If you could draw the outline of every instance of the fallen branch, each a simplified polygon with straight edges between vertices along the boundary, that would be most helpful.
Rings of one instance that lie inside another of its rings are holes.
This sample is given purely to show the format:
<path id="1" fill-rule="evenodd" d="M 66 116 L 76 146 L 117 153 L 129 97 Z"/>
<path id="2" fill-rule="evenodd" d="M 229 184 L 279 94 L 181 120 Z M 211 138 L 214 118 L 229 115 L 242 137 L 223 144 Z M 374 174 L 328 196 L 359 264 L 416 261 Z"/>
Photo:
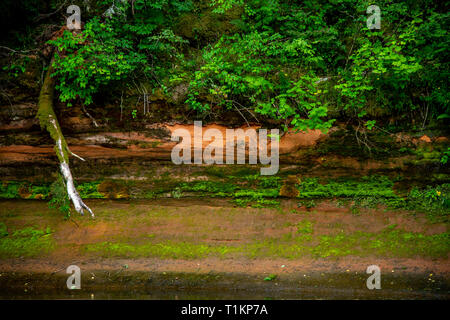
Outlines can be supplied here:
<path id="1" fill-rule="evenodd" d="M 37 49 L 25 50 L 15 50 L 11 48 L 3 46 L 0 46 L 0 50 L 1 49 L 5 50 L 22 57 L 26 57 L 31 58 L 35 56 L 33 55 L 29 55 L 23 53 L 34 52 L 35 52 L 39 51 Z"/>
<path id="2" fill-rule="evenodd" d="M 83 215 L 85 209 L 94 217 L 92 210 L 84 203 L 75 187 L 73 177 L 69 165 L 69 154 L 70 154 L 84 161 L 84 159 L 76 155 L 69 150 L 67 143 L 63 135 L 53 108 L 54 79 L 50 76 L 53 70 L 51 62 L 49 68 L 47 71 L 41 90 L 38 103 L 38 111 L 37 115 L 42 129 L 46 129 L 55 142 L 55 151 L 60 163 L 60 170 L 66 185 L 67 193 L 77 212 Z"/>
<path id="3" fill-rule="evenodd" d="M 83 106 L 82 104 L 82 109 L 85 114 L 90 118 L 95 127 L 99 127 L 99 126 L 94 118 L 89 114 L 85 108 L 84 104 Z"/>
<path id="4" fill-rule="evenodd" d="M 67 2 L 67 0 L 66 0 L 58 7 L 56 11 L 50 13 L 44 14 L 40 14 L 36 17 L 34 18 L 34 22 L 39 22 L 41 20 L 48 18 L 61 11 L 65 6 Z"/>

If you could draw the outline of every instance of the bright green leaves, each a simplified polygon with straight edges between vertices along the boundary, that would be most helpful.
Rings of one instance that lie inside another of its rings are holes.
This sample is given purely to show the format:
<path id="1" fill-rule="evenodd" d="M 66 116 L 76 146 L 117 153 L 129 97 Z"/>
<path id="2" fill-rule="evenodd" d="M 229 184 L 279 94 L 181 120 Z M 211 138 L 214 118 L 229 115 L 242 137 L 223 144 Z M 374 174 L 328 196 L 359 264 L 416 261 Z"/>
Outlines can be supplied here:
<path id="1" fill-rule="evenodd" d="M 327 108 L 319 102 L 319 97 L 321 92 L 319 78 L 311 71 L 306 74 L 302 74 L 301 69 L 316 66 L 321 60 L 316 56 L 312 47 L 306 40 L 301 38 L 291 39 L 285 39 L 279 33 L 259 32 L 255 31 L 244 35 L 223 36 L 214 46 L 204 49 L 202 57 L 202 64 L 190 83 L 190 93 L 186 102 L 195 110 L 202 112 L 210 112 L 210 104 L 230 108 L 253 110 L 257 113 L 269 118 L 290 121 L 292 126 L 297 129 L 317 128 L 326 130 L 332 125 L 322 120 L 327 114 Z"/>
<path id="2" fill-rule="evenodd" d="M 213 11 L 215 13 L 223 13 L 230 9 L 234 6 L 236 5 L 240 6 L 244 4 L 244 1 L 242 0 L 211 0 L 211 1 L 210 5 L 215 7 Z"/>
<path id="3" fill-rule="evenodd" d="M 50 43 L 57 47 L 57 53 L 54 58 L 53 66 L 54 70 L 53 77 L 58 78 L 56 88 L 60 93 L 59 98 L 70 106 L 76 100 L 88 105 L 93 102 L 95 94 L 107 87 L 111 88 L 120 81 L 150 76 L 155 85 L 163 86 L 159 78 L 166 75 L 173 60 L 180 58 L 177 47 L 186 43 L 181 37 L 175 35 L 171 29 L 165 26 L 169 21 L 175 17 L 173 10 L 179 13 L 189 10 L 193 4 L 189 1 L 165 0 L 148 1 L 142 0 L 135 0 L 133 4 L 133 10 L 129 1 L 116 1 L 114 9 L 106 19 L 97 16 L 86 22 L 83 30 L 78 35 L 65 30 L 63 35 Z"/>
<path id="4" fill-rule="evenodd" d="M 448 34 L 446 26 L 450 15 L 427 1 L 422 4 L 383 0 L 377 4 L 381 9 L 382 21 L 380 30 L 367 30 L 366 25 L 368 1 L 335 0 L 331 2 L 308 0 L 297 2 L 282 0 L 210 0 L 211 8 L 203 2 L 174 0 L 134 0 L 132 6 L 130 1 L 114 1 L 117 13 L 106 19 L 96 12 L 93 19 L 87 20 L 83 31 L 77 35 L 67 32 L 52 43 L 59 48 L 54 61 L 55 76 L 61 100 L 70 103 L 78 100 L 87 104 L 92 103 L 97 93 L 105 88 L 110 89 L 131 79 L 144 79 L 155 87 L 168 87 L 168 91 L 176 86 L 189 84 L 186 102 L 190 107 L 200 113 L 220 116 L 220 110 L 234 110 L 254 119 L 270 118 L 302 130 L 306 128 L 328 129 L 332 124 L 328 119 L 328 107 L 337 116 L 349 117 L 371 129 L 376 124 L 369 119 L 393 114 L 393 118 L 416 118 L 421 123 L 440 118 L 440 123 L 450 114 L 448 82 Z M 191 18 L 210 15 L 220 23 L 227 21 L 237 28 L 220 29 L 215 35 L 208 34 L 211 30 L 191 30 L 196 38 L 190 45 L 180 35 L 178 18 L 189 10 Z M 100 1 L 103 10 L 111 4 L 111 0 Z M 19 72 L 17 65 L 11 72 Z"/>
<path id="5" fill-rule="evenodd" d="M 366 126 L 368 130 L 372 130 L 375 125 L 376 121 L 377 120 L 369 120 L 365 123 L 365 127 Z"/>
<path id="6" fill-rule="evenodd" d="M 163 29 L 162 31 L 153 35 L 142 38 L 137 46 L 140 51 L 144 51 L 151 52 L 156 55 L 163 56 L 176 56 L 177 54 L 176 45 L 186 44 L 188 42 L 180 37 L 175 35 L 172 30 L 168 29 Z"/>
<path id="7" fill-rule="evenodd" d="M 65 31 L 63 36 L 50 42 L 57 47 L 60 53 L 55 55 L 53 65 L 55 71 L 52 75 L 59 80 L 56 87 L 60 92 L 60 100 L 64 102 L 70 102 L 80 99 L 84 104 L 88 105 L 92 103 L 94 94 L 98 92 L 99 88 L 132 73 L 137 68 L 140 63 L 144 63 L 147 59 L 143 55 L 126 49 L 134 46 L 130 41 L 119 36 L 118 32 L 110 25 L 104 25 L 97 17 L 87 23 L 83 32 L 78 35 L 73 35 L 70 31 Z"/>
<path id="8" fill-rule="evenodd" d="M 353 54 L 349 57 L 350 67 L 340 73 L 341 78 L 335 87 L 338 91 L 345 110 L 353 112 L 360 118 L 367 114 L 366 109 L 368 105 L 369 101 L 374 101 L 382 108 L 392 108 L 392 104 L 384 105 L 383 104 L 394 98 L 397 92 L 406 88 L 415 74 L 422 68 L 415 57 L 409 55 L 405 47 L 405 41 L 401 41 L 400 38 L 405 38 L 406 34 L 394 35 L 388 35 L 381 32 L 376 32 L 366 31 L 365 37 L 361 38 L 355 46 L 357 47 Z M 372 128 L 371 122 L 368 122 L 367 129 Z"/>
<path id="9" fill-rule="evenodd" d="M 330 128 L 334 120 L 323 120 L 327 115 L 328 108 L 320 102 L 320 94 L 327 92 L 319 89 L 320 83 L 319 78 L 310 73 L 303 75 L 286 92 L 276 97 L 280 101 L 279 106 L 276 111 L 280 119 L 292 119 L 290 125 L 297 130 L 318 129 L 325 131 Z"/>

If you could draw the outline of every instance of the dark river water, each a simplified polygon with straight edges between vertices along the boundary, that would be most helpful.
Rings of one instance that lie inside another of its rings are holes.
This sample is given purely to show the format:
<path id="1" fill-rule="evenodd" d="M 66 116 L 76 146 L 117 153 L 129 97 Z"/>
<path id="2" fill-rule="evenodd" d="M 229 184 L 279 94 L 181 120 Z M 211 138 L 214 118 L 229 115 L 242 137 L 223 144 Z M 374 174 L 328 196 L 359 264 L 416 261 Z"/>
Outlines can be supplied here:
<path id="1" fill-rule="evenodd" d="M 135 273 L 125 274 L 112 278 L 97 271 L 95 279 L 82 279 L 81 290 L 69 290 L 66 284 L 67 276 L 63 274 L 32 274 L 2 273 L 0 280 L 0 299 L 137 299 L 168 300 L 213 300 L 228 299 L 245 300 L 312 299 L 435 299 L 448 300 L 450 296 L 450 288 L 448 279 L 440 277 L 429 278 L 428 275 L 391 275 L 381 278 L 381 289 L 369 290 L 366 285 L 366 275 L 356 274 L 313 274 L 306 277 L 291 277 L 269 281 L 264 281 L 260 277 L 231 274 L 198 275 L 186 274 L 157 274 Z"/>

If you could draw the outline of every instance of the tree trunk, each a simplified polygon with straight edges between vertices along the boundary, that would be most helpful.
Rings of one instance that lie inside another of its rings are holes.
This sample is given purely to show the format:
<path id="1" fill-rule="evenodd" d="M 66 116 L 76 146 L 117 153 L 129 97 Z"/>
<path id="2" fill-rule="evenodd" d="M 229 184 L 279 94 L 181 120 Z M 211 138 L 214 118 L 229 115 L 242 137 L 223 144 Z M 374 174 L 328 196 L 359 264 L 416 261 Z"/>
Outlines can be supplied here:
<path id="1" fill-rule="evenodd" d="M 75 187 L 69 164 L 69 154 L 70 154 L 84 161 L 84 159 L 76 155 L 70 151 L 63 135 L 53 108 L 54 80 L 51 76 L 52 70 L 52 61 L 49 66 L 40 93 L 38 104 L 38 111 L 37 116 L 39 120 L 41 128 L 47 130 L 52 138 L 55 142 L 55 151 L 60 163 L 60 170 L 66 185 L 68 195 L 74 206 L 77 212 L 83 215 L 85 209 L 94 217 L 92 210 L 84 203 Z"/>

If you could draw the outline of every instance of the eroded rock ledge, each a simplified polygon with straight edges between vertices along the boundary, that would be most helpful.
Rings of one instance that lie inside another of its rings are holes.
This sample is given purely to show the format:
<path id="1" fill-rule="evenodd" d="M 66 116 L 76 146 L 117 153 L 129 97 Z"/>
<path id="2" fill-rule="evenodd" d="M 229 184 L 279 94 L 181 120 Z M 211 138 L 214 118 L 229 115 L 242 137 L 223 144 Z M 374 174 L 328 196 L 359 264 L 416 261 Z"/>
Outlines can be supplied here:
<path id="1" fill-rule="evenodd" d="M 286 172 L 320 176 L 363 175 L 378 173 L 394 173 L 407 172 L 409 177 L 418 176 L 433 177 L 433 175 L 448 176 L 448 168 L 440 163 L 440 155 L 449 142 L 448 138 L 439 134 L 419 134 L 403 133 L 374 135 L 376 149 L 370 155 L 358 145 L 350 128 L 342 124 L 332 128 L 326 135 L 317 129 L 306 132 L 289 132 L 283 135 L 279 141 L 280 161 L 280 173 Z M 194 171 L 202 170 L 205 165 L 186 165 L 176 166 L 171 161 L 171 151 L 178 142 L 171 141 L 171 134 L 178 129 L 185 129 L 193 135 L 194 124 L 168 123 L 143 124 L 139 129 L 119 129 L 102 123 L 98 129 L 92 125 L 91 121 L 76 109 L 63 111 L 60 122 L 68 144 L 73 152 L 87 160 L 83 162 L 75 158 L 70 160 L 74 163 L 74 173 L 77 178 L 131 178 L 138 179 L 150 171 L 170 166 L 172 172 L 177 172 L 181 175 Z M 55 170 L 57 163 L 52 141 L 46 132 L 41 131 L 35 118 L 36 106 L 31 103 L 12 106 L 3 106 L 0 113 L 0 173 L 3 180 L 48 180 Z M 202 127 L 204 133 L 208 129 L 217 129 L 222 133 L 223 139 L 214 143 L 222 146 L 226 145 L 226 126 L 222 124 L 207 124 Z M 261 128 L 255 125 L 249 128 L 245 125 L 240 127 L 244 130 Z M 202 146 L 203 150 L 210 142 L 203 140 Z"/>

